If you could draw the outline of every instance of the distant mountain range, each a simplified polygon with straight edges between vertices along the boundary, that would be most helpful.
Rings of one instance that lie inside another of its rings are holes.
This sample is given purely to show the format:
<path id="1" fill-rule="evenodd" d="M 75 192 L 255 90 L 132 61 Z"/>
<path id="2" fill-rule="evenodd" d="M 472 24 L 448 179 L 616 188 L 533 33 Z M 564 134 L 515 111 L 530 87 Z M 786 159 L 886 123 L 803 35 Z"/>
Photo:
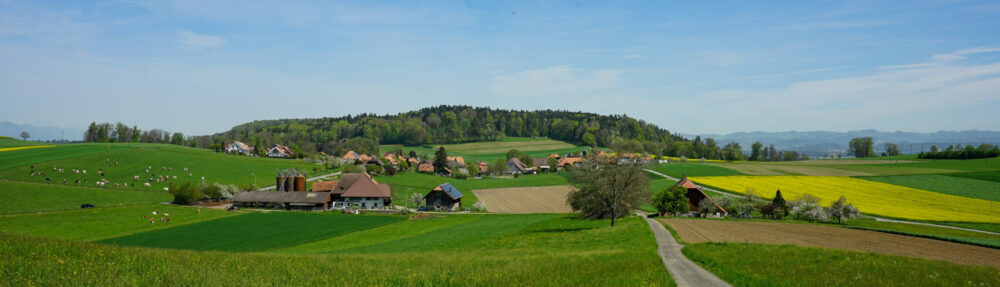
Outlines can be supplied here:
<path id="1" fill-rule="evenodd" d="M 0 135 L 20 139 L 20 134 L 24 131 L 28 132 L 31 136 L 28 140 L 33 140 L 44 141 L 64 139 L 68 141 L 78 141 L 82 140 L 85 129 L 81 128 L 64 128 L 49 126 L 38 126 L 27 124 L 19 124 L 8 122 L 0 122 Z"/>
<path id="2" fill-rule="evenodd" d="M 815 157 L 821 157 L 846 150 L 849 142 L 852 138 L 863 137 L 872 137 L 875 143 L 874 149 L 878 152 L 884 150 L 883 144 L 887 142 L 896 143 L 904 153 L 918 153 L 922 150 L 929 150 L 931 145 L 936 145 L 940 148 L 958 144 L 965 145 L 977 145 L 984 143 L 1000 145 L 1000 131 L 984 131 L 978 130 L 956 131 L 941 131 L 930 133 L 908 132 L 897 131 L 893 132 L 882 132 L 875 130 L 860 130 L 844 132 L 816 131 L 799 132 L 795 131 L 781 132 L 739 132 L 722 135 L 718 134 L 683 134 L 684 137 L 692 138 L 698 136 L 715 139 L 719 145 L 734 141 L 739 143 L 747 151 L 754 142 L 759 141 L 766 146 L 773 145 L 780 150 L 793 150 Z"/>

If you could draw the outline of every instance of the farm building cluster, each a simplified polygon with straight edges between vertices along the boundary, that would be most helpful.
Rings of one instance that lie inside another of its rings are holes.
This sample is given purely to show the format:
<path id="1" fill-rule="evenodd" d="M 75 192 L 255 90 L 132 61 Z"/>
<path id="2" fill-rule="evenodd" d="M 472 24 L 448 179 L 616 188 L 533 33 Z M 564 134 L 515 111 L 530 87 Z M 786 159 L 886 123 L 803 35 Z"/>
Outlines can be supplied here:
<path id="1" fill-rule="evenodd" d="M 225 146 L 224 151 L 227 153 L 240 154 L 242 155 L 253 156 L 257 154 L 256 148 L 239 141 L 235 141 Z M 266 156 L 276 158 L 291 158 L 295 156 L 295 152 L 289 147 L 281 145 L 274 145 L 266 149 Z"/>

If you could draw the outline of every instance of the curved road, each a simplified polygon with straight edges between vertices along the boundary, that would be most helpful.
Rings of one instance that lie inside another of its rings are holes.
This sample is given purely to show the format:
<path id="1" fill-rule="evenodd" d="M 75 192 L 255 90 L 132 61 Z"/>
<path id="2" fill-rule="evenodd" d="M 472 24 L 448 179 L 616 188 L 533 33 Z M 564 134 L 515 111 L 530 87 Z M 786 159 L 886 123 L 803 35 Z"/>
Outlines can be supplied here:
<path id="1" fill-rule="evenodd" d="M 683 256 L 681 250 L 684 246 L 679 244 L 665 228 L 662 224 L 653 219 L 643 216 L 646 220 L 653 232 L 658 246 L 658 253 L 663 263 L 679 287 L 695 286 L 700 287 L 723 286 L 732 286 Z"/>

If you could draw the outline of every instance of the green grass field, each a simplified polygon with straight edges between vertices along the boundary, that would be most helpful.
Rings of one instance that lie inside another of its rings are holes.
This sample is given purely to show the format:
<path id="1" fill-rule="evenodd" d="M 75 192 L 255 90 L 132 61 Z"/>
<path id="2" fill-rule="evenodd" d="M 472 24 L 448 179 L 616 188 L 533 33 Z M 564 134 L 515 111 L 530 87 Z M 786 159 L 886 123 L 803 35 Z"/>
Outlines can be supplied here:
<path id="1" fill-rule="evenodd" d="M 158 204 L 136 206 L 97 208 L 36 214 L 21 214 L 0 216 L 0 233 L 11 233 L 42 237 L 71 240 L 93 241 L 156 229 L 166 228 L 238 214 L 214 209 L 201 208 L 200 214 L 197 207 L 185 207 Z M 168 214 L 172 221 L 150 223 L 149 219 L 154 211 Z"/>
<path id="2" fill-rule="evenodd" d="M 773 245 L 730 243 L 702 243 L 685 246 L 682 252 L 689 258 L 734 286 L 957 286 L 1000 286 L 1000 273 L 995 269 L 987 267 L 958 265 L 954 263 L 880 254 L 782 245 Z"/>
<path id="3" fill-rule="evenodd" d="M 164 192 L 122 191 L 82 187 L 70 185 L 0 181 L 0 214 L 80 209 L 82 204 L 88 203 L 98 207 L 146 204 L 171 201 L 173 196 Z"/>
<path id="4" fill-rule="evenodd" d="M 1000 170 L 996 170 L 992 171 L 972 172 L 953 173 L 949 174 L 949 176 L 966 178 L 980 180 L 995 182 L 1000 182 Z"/>
<path id="5" fill-rule="evenodd" d="M 331 245 L 346 244 L 350 246 L 330 255 L 295 255 L 264 253 L 233 254 L 213 251 L 172 250 L 100 245 L 33 238 L 0 233 L 0 256 L 10 259 L 0 262 L 0 272 L 19 275 L 9 277 L 14 285 L 56 285 L 67 282 L 84 285 L 201 285 L 224 286 L 270 285 L 465 286 L 675 286 L 656 253 L 656 245 L 646 223 L 638 218 L 625 218 L 612 228 L 607 220 L 594 221 L 548 215 L 492 215 L 453 219 L 468 215 L 451 215 L 446 220 L 427 223 L 430 219 L 410 220 L 334 237 L 322 243 Z M 423 227 L 432 227 L 439 224 L 446 226 L 409 237 L 404 235 Z M 396 248 L 392 243 L 406 243 L 408 239 L 422 243 Z M 365 247 L 366 239 L 378 240 Z M 383 231 L 394 238 L 382 238 Z M 392 248 L 395 252 L 387 252 L 381 248 Z"/>
<path id="6" fill-rule="evenodd" d="M 743 175 L 743 174 L 733 170 L 717 166 L 688 162 L 686 163 L 680 163 L 658 164 L 652 169 L 654 170 L 676 178 L 680 178 L 685 174 L 690 177 L 709 176 L 720 176 Z"/>
<path id="7" fill-rule="evenodd" d="M 12 151 L 4 153 L 18 153 L 13 165 L 5 159 L 0 168 L 8 167 L 0 171 L 0 178 L 31 182 L 44 182 L 45 178 L 49 178 L 54 182 L 60 182 L 64 179 L 71 183 L 78 179 L 87 179 L 90 187 L 97 187 L 96 182 L 102 178 L 97 172 L 99 168 L 104 171 L 106 179 L 110 180 L 112 184 L 129 184 L 126 190 L 160 190 L 172 182 L 189 181 L 199 183 L 204 175 L 206 183 L 218 182 L 225 184 L 253 184 L 256 172 L 257 183 L 262 186 L 272 185 L 278 168 L 299 168 L 310 172 L 315 165 L 304 163 L 300 161 L 231 155 L 212 152 L 208 150 L 171 145 L 153 144 L 68 144 L 52 148 Z M 151 187 L 147 188 L 141 185 L 154 175 L 167 175 L 171 179 L 166 182 L 153 182 Z M 45 176 L 30 176 L 32 163 L 36 172 L 45 171 Z M 72 173 L 72 169 L 88 170 L 87 175 Z M 54 172 L 52 168 L 64 169 L 64 173 Z M 140 176 L 140 181 L 133 181 L 133 176 Z M 144 170 L 151 166 L 149 174 Z M 119 163 L 118 167 L 112 166 L 115 162 Z M 190 169 L 185 173 L 184 168 Z"/>
<path id="8" fill-rule="evenodd" d="M 1000 201 L 1000 182 L 996 182 L 949 176 L 943 175 L 910 175 L 908 176 L 866 177 L 861 177 L 864 179 L 930 191 L 960 196 L 989 200 L 996 201 Z"/>
<path id="9" fill-rule="evenodd" d="M 24 141 L 7 137 L 0 137 L 0 149 L 5 148 L 25 146 L 49 145 L 55 145 L 50 143 L 30 141 Z"/>
<path id="10" fill-rule="evenodd" d="M 252 213 L 206 221 L 165 229 L 161 229 L 103 240 L 98 243 L 134 246 L 179 249 L 228 251 L 238 252 L 261 251 L 300 244 L 375 227 L 405 219 L 397 216 L 356 216 L 332 213 L 278 212 L 271 213 Z"/>
<path id="11" fill-rule="evenodd" d="M 446 182 L 450 183 L 460 190 L 464 196 L 462 200 L 464 207 L 470 207 L 478 200 L 471 190 L 478 189 L 512 187 L 565 185 L 569 184 L 565 174 L 559 173 L 555 174 L 551 173 L 519 176 L 518 178 L 495 178 L 467 179 L 463 180 L 426 174 L 412 173 L 407 173 L 394 176 L 382 176 L 376 177 L 377 181 L 389 184 L 392 189 L 393 198 L 397 200 L 407 200 L 412 193 L 419 193 L 425 195 L 436 186 Z M 403 201 L 394 202 L 395 205 L 402 205 Z"/>

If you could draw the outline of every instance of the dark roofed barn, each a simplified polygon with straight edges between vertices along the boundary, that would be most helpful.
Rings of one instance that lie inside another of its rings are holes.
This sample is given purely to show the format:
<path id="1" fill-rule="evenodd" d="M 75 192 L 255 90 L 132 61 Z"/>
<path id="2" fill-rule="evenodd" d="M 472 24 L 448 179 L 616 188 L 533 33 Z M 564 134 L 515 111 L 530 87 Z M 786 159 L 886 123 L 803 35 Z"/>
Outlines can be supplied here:
<path id="1" fill-rule="evenodd" d="M 246 191 L 237 193 L 231 203 L 237 207 L 251 207 L 274 208 L 279 208 L 291 210 L 324 210 L 329 209 L 330 199 L 330 192 L 281 192 L 259 191 Z"/>
<path id="2" fill-rule="evenodd" d="M 461 199 L 464 195 L 459 190 L 449 183 L 444 183 L 434 188 L 424 197 L 428 210 L 455 210 L 461 207 Z"/>
<path id="3" fill-rule="evenodd" d="M 684 175 L 681 180 L 676 183 L 675 186 L 682 186 L 687 189 L 686 197 L 689 199 L 689 206 L 691 211 L 698 211 L 699 204 L 702 200 L 707 199 L 713 203 L 716 207 L 722 214 L 726 214 L 728 212 L 716 203 L 710 197 L 706 195 L 702 189 L 702 187 L 697 185 L 691 181 Z"/>

